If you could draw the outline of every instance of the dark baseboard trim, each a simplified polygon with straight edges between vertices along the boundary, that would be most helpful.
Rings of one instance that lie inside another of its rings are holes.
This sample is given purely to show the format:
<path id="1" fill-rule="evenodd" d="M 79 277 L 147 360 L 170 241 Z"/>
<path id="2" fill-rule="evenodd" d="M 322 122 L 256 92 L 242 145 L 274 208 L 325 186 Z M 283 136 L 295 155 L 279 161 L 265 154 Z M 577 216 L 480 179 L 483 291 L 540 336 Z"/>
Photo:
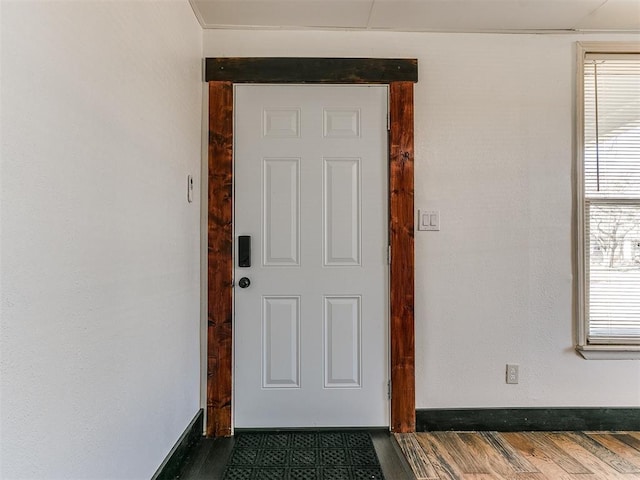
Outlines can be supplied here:
<path id="1" fill-rule="evenodd" d="M 591 430 L 640 430 L 640 408 L 487 408 L 473 409 L 416 409 L 416 431 L 420 432 L 433 431 L 497 431 L 501 432 L 524 431 L 568 431 Z"/>
<path id="2" fill-rule="evenodd" d="M 183 433 L 153 476 L 151 480 L 174 480 L 179 473 L 189 453 L 202 437 L 203 433 L 204 411 L 200 409 Z"/>

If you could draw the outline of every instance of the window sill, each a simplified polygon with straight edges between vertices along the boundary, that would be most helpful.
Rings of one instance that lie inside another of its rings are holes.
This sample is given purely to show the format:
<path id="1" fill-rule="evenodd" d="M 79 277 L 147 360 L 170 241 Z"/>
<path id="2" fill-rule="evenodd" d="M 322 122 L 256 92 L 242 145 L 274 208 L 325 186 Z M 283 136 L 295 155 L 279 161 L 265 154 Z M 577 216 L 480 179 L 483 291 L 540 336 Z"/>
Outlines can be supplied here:
<path id="1" fill-rule="evenodd" d="M 579 345 L 575 348 L 582 357 L 588 360 L 640 360 L 640 345 L 636 346 L 606 345 Z"/>

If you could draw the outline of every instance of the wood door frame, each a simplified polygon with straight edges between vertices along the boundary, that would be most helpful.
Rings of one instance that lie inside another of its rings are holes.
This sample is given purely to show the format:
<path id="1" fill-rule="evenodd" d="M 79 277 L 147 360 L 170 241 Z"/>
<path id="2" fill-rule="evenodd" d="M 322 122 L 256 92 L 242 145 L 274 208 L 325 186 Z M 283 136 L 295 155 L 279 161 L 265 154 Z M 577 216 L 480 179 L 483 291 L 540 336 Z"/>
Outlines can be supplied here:
<path id="1" fill-rule="evenodd" d="M 418 80 L 417 59 L 313 58 L 206 58 L 205 81 L 209 83 L 208 203 L 207 370 L 207 437 L 230 436 L 232 431 L 233 271 L 233 83 L 389 84 L 389 200 L 389 241 L 391 248 L 390 283 L 390 318 L 391 430 L 395 432 L 415 432 L 415 357 L 414 334 L 414 113 L 413 84 Z"/>

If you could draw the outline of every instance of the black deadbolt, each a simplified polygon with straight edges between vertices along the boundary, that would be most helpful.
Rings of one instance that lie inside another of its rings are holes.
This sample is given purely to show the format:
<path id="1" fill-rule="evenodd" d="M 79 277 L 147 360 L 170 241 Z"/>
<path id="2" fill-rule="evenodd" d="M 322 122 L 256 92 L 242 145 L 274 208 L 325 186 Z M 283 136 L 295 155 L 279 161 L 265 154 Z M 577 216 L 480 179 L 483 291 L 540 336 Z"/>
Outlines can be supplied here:
<path id="1" fill-rule="evenodd" d="M 249 278 L 245 277 L 243 277 L 239 280 L 238 284 L 240 288 L 245 288 L 249 287 L 251 282 L 250 282 Z"/>

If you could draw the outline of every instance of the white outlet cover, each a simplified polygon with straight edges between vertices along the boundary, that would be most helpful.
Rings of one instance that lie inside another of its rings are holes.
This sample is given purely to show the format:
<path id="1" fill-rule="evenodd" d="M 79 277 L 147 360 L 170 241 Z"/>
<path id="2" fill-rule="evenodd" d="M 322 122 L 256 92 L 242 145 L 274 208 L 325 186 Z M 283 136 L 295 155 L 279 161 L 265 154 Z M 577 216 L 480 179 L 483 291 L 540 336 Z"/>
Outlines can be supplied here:
<path id="1" fill-rule="evenodd" d="M 517 364 L 507 364 L 506 369 L 506 383 L 509 384 L 518 384 L 519 382 L 519 365 Z"/>

